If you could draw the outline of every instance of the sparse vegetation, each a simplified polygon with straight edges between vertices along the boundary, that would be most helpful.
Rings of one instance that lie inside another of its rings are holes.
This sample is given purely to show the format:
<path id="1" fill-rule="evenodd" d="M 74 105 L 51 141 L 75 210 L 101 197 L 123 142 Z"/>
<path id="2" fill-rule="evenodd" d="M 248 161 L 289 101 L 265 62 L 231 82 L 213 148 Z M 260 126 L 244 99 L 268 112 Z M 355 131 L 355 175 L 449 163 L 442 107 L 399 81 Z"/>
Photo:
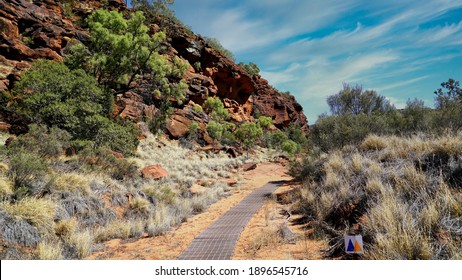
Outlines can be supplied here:
<path id="1" fill-rule="evenodd" d="M 203 36 L 204 39 L 207 44 L 213 49 L 217 51 L 221 54 L 226 57 L 230 60 L 234 62 L 235 60 L 233 53 L 229 50 L 224 47 L 223 46 L 216 38 L 211 37 Z"/>
<path id="2" fill-rule="evenodd" d="M 116 238 L 124 239 L 163 235 L 229 193 L 230 187 L 221 178 L 235 179 L 241 163 L 249 160 L 249 155 L 259 156 L 259 145 L 271 149 L 281 162 L 291 160 L 291 174 L 303 184 L 295 191 L 293 208 L 287 213 L 301 215 L 300 219 L 316 238 L 329 240 L 325 258 L 349 258 L 341 250 L 345 233 L 362 233 L 366 245 L 363 259 L 462 259 L 462 90 L 458 81 L 450 79 L 435 91 L 435 109 L 427 108 L 422 100 L 408 100 L 405 109 L 397 110 L 386 97 L 357 85 L 344 84 L 341 90 L 327 98 L 331 115 L 323 114 L 310 129 L 309 139 L 299 124 L 280 123 L 280 115 L 261 116 L 267 109 L 240 99 L 238 111 L 234 102 L 226 99 L 226 90 L 221 82 L 239 74 L 226 64 L 235 58 L 216 38 L 197 37 L 176 18 L 169 7 L 174 0 L 131 1 L 133 10 L 95 10 L 91 15 L 81 11 L 74 13 L 75 0 L 64 0 L 62 8 L 66 17 L 82 24 L 74 39 L 63 38 L 63 62 L 38 60 L 18 78 L 9 61 L 16 54 L 12 52 L 3 66 L 7 91 L 0 91 L 2 130 L 4 114 L 13 114 L 18 123 L 10 123 L 17 136 L 0 133 L 0 217 L 1 257 L 22 258 L 22 252 L 16 252 L 15 246 L 30 251 L 28 257 L 40 259 L 83 259 L 103 247 L 101 243 Z M 266 213 L 268 231 L 259 232 L 251 242 L 251 252 L 283 242 L 282 229 L 286 224 L 273 225 L 269 221 L 274 213 Z M 27 59 L 28 48 L 20 55 L 23 62 L 38 57 L 51 57 L 54 53 L 37 54 L 43 40 L 35 27 L 27 29 L 28 20 L 18 24 L 20 41 L 34 50 L 34 58 Z M 191 121 L 185 138 L 175 141 L 165 139 L 161 133 L 171 115 L 182 111 Z M 169 174 L 156 179 L 148 179 L 143 168 L 158 164 Z M 241 88 L 232 84 L 232 93 L 242 98 L 262 94 L 258 86 L 253 93 L 247 91 L 250 87 L 243 83 Z M 240 63 L 241 68 L 256 81 L 260 70 L 256 63 Z M 187 53 L 175 46 L 184 44 L 178 37 L 189 34 Z M 278 92 L 283 102 L 293 102 L 291 92 Z M 199 53 L 217 55 L 216 59 L 197 58 Z M 102 7 L 111 7 L 110 1 L 102 1 Z M 190 58 L 194 70 L 182 57 Z M 21 63 L 15 68 L 23 69 L 28 63 Z M 194 80 L 188 86 L 183 77 Z M 183 101 L 191 102 L 183 109 Z M 239 154 L 247 150 L 247 158 Z M 197 143 L 210 145 L 200 148 Z"/>
<path id="3" fill-rule="evenodd" d="M 260 70 L 261 69 L 257 66 L 258 65 L 252 62 L 249 62 L 248 64 L 241 62 L 238 65 L 242 67 L 247 73 L 248 75 L 252 76 L 258 74 L 259 74 Z"/>
<path id="4" fill-rule="evenodd" d="M 455 221 L 462 220 L 462 194 L 460 190 L 461 178 L 458 171 L 460 164 L 460 148 L 450 145 L 461 140 L 460 134 L 456 135 L 422 139 L 419 135 L 407 138 L 390 137 L 370 135 L 360 144 L 361 152 L 353 148 L 336 151 L 321 156 L 314 160 L 308 160 L 302 164 L 303 169 L 292 170 L 305 179 L 305 185 L 299 192 L 299 200 L 295 211 L 302 213 L 310 220 L 318 235 L 328 236 L 331 241 L 327 256 L 343 256 L 343 235 L 353 231 L 362 234 L 367 245 L 364 259 L 458 259 L 461 255 L 453 248 L 460 248 L 462 244 L 460 233 L 461 224 Z M 447 143 L 441 151 L 441 143 Z M 313 166 L 321 167 L 318 172 Z"/>

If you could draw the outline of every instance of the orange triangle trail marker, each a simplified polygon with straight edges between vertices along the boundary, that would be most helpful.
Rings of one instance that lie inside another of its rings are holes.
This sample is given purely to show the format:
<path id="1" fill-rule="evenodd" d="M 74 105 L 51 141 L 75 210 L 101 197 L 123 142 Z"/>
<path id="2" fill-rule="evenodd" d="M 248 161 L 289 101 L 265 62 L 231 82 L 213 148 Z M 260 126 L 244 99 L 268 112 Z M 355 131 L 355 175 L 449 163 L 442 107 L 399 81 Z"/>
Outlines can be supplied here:
<path id="1" fill-rule="evenodd" d="M 349 254 L 364 254 L 362 237 L 361 235 L 346 235 L 344 236 L 345 244 L 345 252 Z"/>

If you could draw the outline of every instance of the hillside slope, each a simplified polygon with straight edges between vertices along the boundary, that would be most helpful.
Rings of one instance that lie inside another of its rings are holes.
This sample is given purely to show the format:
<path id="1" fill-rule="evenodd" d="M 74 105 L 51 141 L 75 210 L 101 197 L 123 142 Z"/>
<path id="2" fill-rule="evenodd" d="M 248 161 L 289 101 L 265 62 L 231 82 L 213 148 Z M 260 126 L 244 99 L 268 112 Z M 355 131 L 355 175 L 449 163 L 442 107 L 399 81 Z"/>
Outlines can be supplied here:
<path id="1" fill-rule="evenodd" d="M 206 98 L 212 96 L 220 97 L 234 122 L 251 121 L 255 113 L 272 117 L 277 128 L 283 128 L 294 122 L 308 131 L 307 120 L 300 104 L 295 101 L 294 97 L 282 94 L 269 85 L 267 81 L 258 75 L 250 76 L 242 68 L 214 49 L 202 38 L 194 34 L 182 25 L 174 21 L 164 19 L 149 26 L 151 33 L 161 30 L 167 30 L 166 54 L 171 59 L 177 55 L 188 61 L 190 65 L 200 66 L 200 70 L 190 66 L 184 77 L 188 85 L 186 100 L 181 104 L 176 104 L 176 109 L 167 128 L 168 133 L 175 138 L 184 136 L 191 122 L 196 121 L 200 123 L 201 136 L 207 134 L 204 128 L 208 119 L 193 113 L 192 109 L 193 103 L 202 105 Z M 111 0 L 103 4 L 98 1 L 70 1 L 66 4 L 53 0 L 41 1 L 8 0 L 0 2 L 0 91 L 11 91 L 16 81 L 20 80 L 21 72 L 28 69 L 33 61 L 40 59 L 61 61 L 71 42 L 79 41 L 85 43 L 89 38 L 88 32 L 82 27 L 86 17 L 98 8 L 103 8 L 130 13 L 123 0 Z M 143 82 L 131 89 L 117 95 L 114 114 L 137 122 L 151 116 L 156 110 L 155 102 L 143 95 Z M 14 133 L 21 131 L 21 123 L 3 107 L 0 113 L 0 129 Z M 202 138 L 206 140 L 210 138 L 206 136 Z"/>

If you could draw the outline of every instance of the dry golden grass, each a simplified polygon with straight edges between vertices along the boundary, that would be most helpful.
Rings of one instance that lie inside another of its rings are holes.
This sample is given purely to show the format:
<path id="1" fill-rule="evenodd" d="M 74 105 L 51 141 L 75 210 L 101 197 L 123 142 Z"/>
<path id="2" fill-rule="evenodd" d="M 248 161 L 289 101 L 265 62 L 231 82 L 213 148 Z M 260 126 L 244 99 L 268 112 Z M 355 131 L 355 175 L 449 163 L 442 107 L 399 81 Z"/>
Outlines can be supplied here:
<path id="1" fill-rule="evenodd" d="M 462 135 L 445 135 L 434 138 L 422 135 L 407 137 L 388 136 L 382 137 L 371 135 L 366 138 L 360 146 L 361 154 L 353 147 L 322 156 L 320 161 L 325 163 L 321 179 L 308 180 L 309 184 L 300 190 L 297 210 L 305 213 L 307 218 L 312 219 L 317 231 L 332 240 L 336 240 L 353 229 L 364 235 L 368 241 L 364 258 L 369 259 L 457 259 L 461 257 L 462 240 L 459 236 L 462 232 L 462 192 L 460 188 L 460 165 L 462 161 Z M 347 162 L 349 168 L 343 168 L 341 172 L 335 172 L 333 163 L 341 160 Z M 342 257 L 339 243 L 334 243 L 330 251 L 333 257 Z"/>
<path id="2" fill-rule="evenodd" d="M 368 135 L 363 141 L 360 146 L 361 149 L 366 150 L 381 150 L 385 149 L 388 145 L 387 146 L 387 142 L 383 137 L 375 135 Z"/>
<path id="3" fill-rule="evenodd" d="M 334 189 L 338 189 L 340 187 L 341 181 L 338 175 L 331 169 L 327 169 L 324 181 L 324 185 L 326 189 L 330 190 Z"/>
<path id="4" fill-rule="evenodd" d="M 377 195 L 384 194 L 385 192 L 385 187 L 382 182 L 378 177 L 370 177 L 366 183 L 365 190 L 368 195 L 376 196 Z"/>
<path id="5" fill-rule="evenodd" d="M 81 174 L 75 173 L 64 173 L 56 178 L 53 185 L 53 189 L 60 191 L 68 191 L 72 192 L 81 191 L 82 193 L 87 195 L 91 193 L 91 190 L 89 184 L 88 175 Z"/>
<path id="6" fill-rule="evenodd" d="M 7 164 L 0 162 L 0 174 L 3 173 L 4 173 L 8 172 L 9 168 Z"/>
<path id="7" fill-rule="evenodd" d="M 462 134 L 460 134 L 456 136 L 449 136 L 447 135 L 435 140 L 431 142 L 431 148 L 433 153 L 442 153 L 450 155 L 458 155 L 462 154 Z"/>
<path id="8" fill-rule="evenodd" d="M 369 221 L 366 225 L 366 231 L 370 231 L 375 238 L 375 242 L 369 250 L 367 250 L 365 256 L 369 259 L 429 259 L 432 257 L 431 246 L 427 239 L 420 229 L 415 226 L 414 220 L 408 209 L 395 195 L 388 193 L 382 199 L 379 203 L 368 211 L 368 217 Z"/>
<path id="9" fill-rule="evenodd" d="M 358 153 L 356 153 L 352 155 L 351 160 L 350 167 L 354 173 L 360 173 L 363 169 L 363 160 L 362 156 Z"/>
<path id="10" fill-rule="evenodd" d="M 10 181 L 5 178 L 0 177 L 0 198 L 13 194 L 13 185 Z"/>
<path id="11" fill-rule="evenodd" d="M 345 163 L 343 157 L 343 156 L 340 151 L 335 151 L 337 152 L 333 152 L 326 162 L 324 166 L 325 169 L 330 169 L 335 172 L 341 172 L 345 167 Z"/>
<path id="12" fill-rule="evenodd" d="M 25 198 L 13 203 L 3 203 L 2 208 L 11 215 L 17 219 L 22 219 L 27 221 L 41 230 L 48 233 L 52 232 L 54 228 L 54 221 L 56 206 L 54 202 L 50 200 L 46 199 Z"/>
<path id="13" fill-rule="evenodd" d="M 125 239 L 130 237 L 131 229 L 131 225 L 127 221 L 121 220 L 115 220 L 102 227 L 100 227 L 95 230 L 94 237 L 95 242 L 103 242 L 112 239 Z"/>
<path id="14" fill-rule="evenodd" d="M 93 241 L 93 237 L 92 233 L 88 230 L 86 230 L 79 232 L 75 232 L 68 237 L 67 242 L 76 250 L 77 256 L 80 260 L 90 255 L 92 251 Z"/>
<path id="15" fill-rule="evenodd" d="M 149 201 L 144 198 L 140 197 L 136 197 L 132 199 L 131 200 L 129 203 L 129 207 L 130 209 L 144 213 L 148 213 L 150 210 L 151 205 Z"/>
<path id="16" fill-rule="evenodd" d="M 369 177 L 376 177 L 382 174 L 383 170 L 381 164 L 375 161 L 370 161 L 368 165 L 367 172 Z"/>
<path id="17" fill-rule="evenodd" d="M 76 232 L 78 226 L 78 222 L 76 218 L 71 218 L 69 219 L 61 220 L 56 223 L 55 228 L 55 234 L 60 237 L 66 238 L 66 237 L 70 236 Z"/>
<path id="18" fill-rule="evenodd" d="M 62 251 L 62 247 L 61 243 L 54 243 L 42 242 L 38 244 L 37 249 L 37 258 L 40 260 L 62 260 L 63 258 Z"/>

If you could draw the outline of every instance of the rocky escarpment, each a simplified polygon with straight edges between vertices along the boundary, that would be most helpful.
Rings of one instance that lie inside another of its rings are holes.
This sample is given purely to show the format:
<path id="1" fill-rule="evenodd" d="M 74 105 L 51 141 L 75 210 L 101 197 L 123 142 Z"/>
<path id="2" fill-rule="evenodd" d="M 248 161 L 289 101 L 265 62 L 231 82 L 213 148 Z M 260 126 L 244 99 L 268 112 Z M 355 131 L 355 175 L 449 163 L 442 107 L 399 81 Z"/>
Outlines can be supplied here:
<path id="1" fill-rule="evenodd" d="M 189 86 L 186 102 L 177 106 L 176 111 L 167 127 L 169 134 L 174 137 L 180 137 L 186 133 L 188 125 L 193 121 L 198 121 L 205 140 L 208 140 L 204 127 L 209 118 L 192 110 L 194 104 L 200 105 L 210 96 L 219 96 L 235 122 L 248 121 L 253 120 L 254 113 L 273 117 L 276 127 L 282 128 L 292 123 L 300 124 L 302 128 L 308 130 L 307 121 L 301 107 L 293 97 L 283 95 L 271 87 L 266 80 L 258 76 L 251 77 L 239 66 L 212 48 L 200 37 L 193 34 L 177 23 L 165 19 L 150 26 L 152 31 L 168 30 L 167 54 L 172 57 L 176 55 L 182 57 L 192 65 L 184 76 Z M 88 33 L 77 24 L 94 10 L 103 7 L 110 9 L 126 10 L 124 0 L 94 1 L 76 1 L 71 4 L 66 4 L 53 0 L 34 1 L 22 0 L 1 0 L 0 5 L 0 91 L 9 91 L 14 87 L 14 83 L 20 79 L 21 72 L 29 68 L 32 62 L 38 59 L 63 60 L 63 53 L 70 40 L 78 40 L 84 42 L 88 39 Z M 154 115 L 156 111 L 155 102 L 148 100 L 134 90 L 117 96 L 114 114 L 137 121 Z M 0 128 L 11 129 L 14 118 L 4 108 L 0 108 Z"/>
<path id="2" fill-rule="evenodd" d="M 201 37 L 186 33 L 183 28 L 175 28 L 170 30 L 171 45 L 180 56 L 188 60 L 190 64 L 197 66 L 190 68 L 186 76 L 189 86 L 190 101 L 200 104 L 209 96 L 219 96 L 224 102 L 225 106 L 231 114 L 233 120 L 237 122 L 252 120 L 255 113 L 272 117 L 277 128 L 283 128 L 292 123 L 299 124 L 303 129 L 308 130 L 307 120 L 303 112 L 302 106 L 291 96 L 282 94 L 269 85 L 268 81 L 257 75 L 251 77 L 242 68 L 226 57 L 209 46 Z"/>

